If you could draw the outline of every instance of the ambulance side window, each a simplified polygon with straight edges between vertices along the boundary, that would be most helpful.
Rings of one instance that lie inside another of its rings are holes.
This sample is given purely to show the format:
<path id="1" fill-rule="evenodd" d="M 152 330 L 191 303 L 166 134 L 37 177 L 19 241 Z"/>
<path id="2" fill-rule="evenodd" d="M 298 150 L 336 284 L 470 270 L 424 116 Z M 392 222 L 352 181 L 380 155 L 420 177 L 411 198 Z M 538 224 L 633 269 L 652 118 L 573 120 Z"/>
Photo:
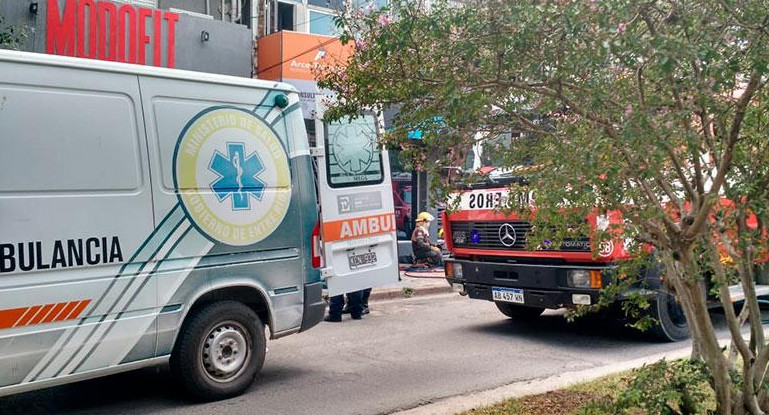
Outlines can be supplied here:
<path id="1" fill-rule="evenodd" d="M 138 124 L 134 114 L 134 104 L 129 96 L 116 92 L 87 91 L 24 86 L 2 86 L 0 88 L 3 104 L 0 150 L 0 193 L 9 192 L 43 193 L 48 192 L 131 193 L 142 187 Z M 34 114 L 29 109 L 35 108 Z"/>
<path id="2" fill-rule="evenodd" d="M 384 176 L 382 170 L 382 157 L 378 147 L 377 138 L 377 121 L 373 114 L 365 114 L 356 118 L 350 119 L 343 119 L 329 123 L 324 123 L 327 178 L 329 185 L 333 188 L 367 185 L 382 183 Z"/>

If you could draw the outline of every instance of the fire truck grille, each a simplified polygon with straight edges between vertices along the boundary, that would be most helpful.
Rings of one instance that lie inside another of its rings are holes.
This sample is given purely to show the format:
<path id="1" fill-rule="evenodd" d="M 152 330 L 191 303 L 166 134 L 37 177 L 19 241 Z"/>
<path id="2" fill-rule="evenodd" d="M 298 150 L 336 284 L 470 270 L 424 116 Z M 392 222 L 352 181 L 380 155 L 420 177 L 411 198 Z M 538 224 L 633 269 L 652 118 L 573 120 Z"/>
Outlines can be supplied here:
<path id="1" fill-rule="evenodd" d="M 495 249 L 504 250 L 526 250 L 527 237 L 531 229 L 531 224 L 523 221 L 507 221 L 503 222 L 451 222 L 451 233 L 454 247 L 462 248 Z M 590 252 L 590 245 L 589 238 L 568 238 L 563 241 L 559 249 L 547 248 L 545 249 L 569 252 Z"/>

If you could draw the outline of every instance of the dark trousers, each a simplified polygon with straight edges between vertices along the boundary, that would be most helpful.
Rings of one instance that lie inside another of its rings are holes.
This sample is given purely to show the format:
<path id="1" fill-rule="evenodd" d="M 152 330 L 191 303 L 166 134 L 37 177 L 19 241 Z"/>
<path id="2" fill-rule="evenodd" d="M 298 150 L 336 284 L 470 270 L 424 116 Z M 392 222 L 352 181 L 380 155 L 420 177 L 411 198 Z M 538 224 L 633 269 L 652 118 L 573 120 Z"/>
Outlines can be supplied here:
<path id="1" fill-rule="evenodd" d="M 437 267 L 442 265 L 442 257 L 440 252 L 433 250 L 425 252 L 420 252 L 417 254 L 415 254 L 417 262 L 425 262 L 430 265 Z"/>
<path id="2" fill-rule="evenodd" d="M 369 299 L 372 289 L 373 288 L 368 288 L 363 290 L 362 291 L 362 297 L 361 302 L 364 308 L 366 308 L 370 305 L 368 305 Z"/>
<path id="3" fill-rule="evenodd" d="M 362 316 L 363 307 L 362 299 L 364 290 L 361 290 L 345 294 L 347 297 L 348 307 L 352 316 L 357 317 Z M 345 301 L 344 295 L 330 297 L 329 308 L 329 315 L 333 317 L 341 317 Z"/>

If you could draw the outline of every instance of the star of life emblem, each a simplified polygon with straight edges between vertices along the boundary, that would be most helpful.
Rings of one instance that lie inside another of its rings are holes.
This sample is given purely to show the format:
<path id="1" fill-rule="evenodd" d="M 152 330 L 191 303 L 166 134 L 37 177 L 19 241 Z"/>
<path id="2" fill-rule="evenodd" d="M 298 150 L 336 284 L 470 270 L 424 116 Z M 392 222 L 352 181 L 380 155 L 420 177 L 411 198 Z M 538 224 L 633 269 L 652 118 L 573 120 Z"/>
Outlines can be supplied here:
<path id="1" fill-rule="evenodd" d="M 504 246 L 509 247 L 513 246 L 515 244 L 517 237 L 516 232 L 513 226 L 508 223 L 505 223 L 499 227 L 498 232 L 498 237 L 500 241 Z"/>
<path id="2" fill-rule="evenodd" d="M 251 152 L 248 156 L 244 156 L 245 150 L 245 143 L 227 143 L 227 156 L 216 150 L 209 165 L 209 169 L 220 176 L 210 185 L 221 203 L 230 197 L 232 210 L 246 210 L 251 208 L 251 197 L 261 201 L 265 186 L 265 182 L 256 177 L 266 169 L 256 152 Z"/>
<path id="3" fill-rule="evenodd" d="M 372 164 L 375 154 L 373 146 L 374 141 L 368 136 L 364 134 L 356 134 L 345 129 L 335 136 L 332 144 L 334 148 L 334 154 L 339 167 L 345 172 L 351 174 L 364 174 Z"/>

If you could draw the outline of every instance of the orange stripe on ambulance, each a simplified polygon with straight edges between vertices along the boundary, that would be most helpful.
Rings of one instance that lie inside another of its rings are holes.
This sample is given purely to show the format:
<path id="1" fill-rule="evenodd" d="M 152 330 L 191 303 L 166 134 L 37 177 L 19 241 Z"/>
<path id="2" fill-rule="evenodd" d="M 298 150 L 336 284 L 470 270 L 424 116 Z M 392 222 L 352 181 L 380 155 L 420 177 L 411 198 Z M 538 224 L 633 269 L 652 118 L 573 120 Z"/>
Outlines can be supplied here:
<path id="1" fill-rule="evenodd" d="M 395 219 L 394 214 L 382 214 L 341 220 L 323 223 L 323 239 L 328 242 L 337 240 L 341 240 L 392 232 L 395 231 Z"/>

